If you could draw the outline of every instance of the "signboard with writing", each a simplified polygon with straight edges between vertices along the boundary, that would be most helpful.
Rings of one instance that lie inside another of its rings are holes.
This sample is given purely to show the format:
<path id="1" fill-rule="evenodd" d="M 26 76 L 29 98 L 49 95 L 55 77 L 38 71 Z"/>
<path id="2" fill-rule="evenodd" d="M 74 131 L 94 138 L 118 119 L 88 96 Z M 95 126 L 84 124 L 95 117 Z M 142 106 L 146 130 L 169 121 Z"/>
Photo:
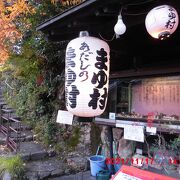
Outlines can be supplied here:
<path id="1" fill-rule="evenodd" d="M 66 106 L 68 111 L 77 116 L 82 117 L 92 117 L 97 116 L 103 113 L 106 107 L 107 101 L 108 92 L 109 72 L 109 68 L 110 50 L 108 44 L 100 39 L 93 37 L 88 36 L 84 36 L 71 40 L 69 43 L 66 50 L 65 83 Z"/>
<path id="2" fill-rule="evenodd" d="M 118 175 L 118 176 L 115 177 L 114 180 L 142 180 L 142 179 L 134 177 L 130 175 L 126 174 L 122 172 L 121 171 Z"/>
<path id="3" fill-rule="evenodd" d="M 140 142 L 144 142 L 144 128 L 145 127 L 141 126 L 125 125 L 124 128 L 124 139 L 126 139 Z"/>
<path id="4" fill-rule="evenodd" d="M 59 123 L 65 124 L 72 125 L 73 119 L 73 114 L 71 114 L 71 113 L 67 111 L 59 110 L 58 113 L 56 122 Z"/>
<path id="5" fill-rule="evenodd" d="M 113 180 L 177 180 L 177 179 L 170 177 L 164 175 L 158 174 L 144 170 L 130 166 L 122 165 L 121 169 L 110 179 Z"/>
<path id="6" fill-rule="evenodd" d="M 155 114 L 162 113 L 169 115 L 176 115 L 180 116 L 180 76 L 175 76 L 177 77 L 169 77 L 155 78 L 142 80 L 142 81 L 132 86 L 132 110 L 138 113 L 146 115 L 150 112 L 154 112 Z"/>

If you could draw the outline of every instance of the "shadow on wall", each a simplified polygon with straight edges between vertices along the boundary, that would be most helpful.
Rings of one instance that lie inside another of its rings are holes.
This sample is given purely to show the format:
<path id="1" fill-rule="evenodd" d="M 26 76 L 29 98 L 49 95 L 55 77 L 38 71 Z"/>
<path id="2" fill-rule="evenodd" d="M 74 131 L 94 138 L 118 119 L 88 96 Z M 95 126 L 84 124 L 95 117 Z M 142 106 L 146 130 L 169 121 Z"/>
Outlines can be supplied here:
<path id="1" fill-rule="evenodd" d="M 90 134 L 91 142 L 91 151 L 94 155 L 96 153 L 98 146 L 101 142 L 101 130 L 100 126 L 96 125 L 95 123 L 91 123 L 91 130 Z"/>

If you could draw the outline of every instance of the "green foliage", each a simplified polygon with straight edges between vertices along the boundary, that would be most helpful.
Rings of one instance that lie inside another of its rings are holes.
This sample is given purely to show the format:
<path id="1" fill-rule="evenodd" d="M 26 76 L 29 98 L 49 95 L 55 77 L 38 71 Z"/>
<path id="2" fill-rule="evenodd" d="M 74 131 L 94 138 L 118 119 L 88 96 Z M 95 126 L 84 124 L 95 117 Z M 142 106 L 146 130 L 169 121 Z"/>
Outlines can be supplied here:
<path id="1" fill-rule="evenodd" d="M 155 141 L 150 148 L 150 152 L 153 154 L 154 154 L 158 151 L 161 151 L 162 154 L 166 152 L 167 151 L 172 152 L 177 155 L 179 155 L 180 151 L 179 153 L 180 145 L 180 137 L 176 137 L 178 138 L 173 138 L 175 139 L 168 141 L 170 142 L 166 142 L 164 138 L 164 142 L 162 144 L 159 139 L 156 139 Z"/>
<path id="2" fill-rule="evenodd" d="M 173 141 L 172 139 L 168 145 L 168 149 L 172 150 L 178 154 L 180 154 L 180 150 L 179 152 L 180 146 L 180 137 L 177 138 L 176 137 Z"/>
<path id="3" fill-rule="evenodd" d="M 52 4 L 51 0 L 44 0 L 40 2 L 42 3 L 36 3 L 36 2 L 32 0 L 30 1 L 31 5 L 35 7 L 36 12 L 35 14 L 30 16 L 29 19 L 31 20 L 29 20 L 33 25 L 34 27 L 38 25 L 37 22 L 39 23 L 48 19 L 51 17 L 52 17 L 65 10 L 65 7 L 60 4 L 62 3 Z"/>
<path id="4" fill-rule="evenodd" d="M 64 86 L 65 48 L 68 42 L 48 42 L 42 33 L 36 31 L 36 26 L 43 21 L 64 10 L 60 5 L 53 5 L 49 0 L 45 0 L 38 4 L 33 1 L 28 1 L 36 8 L 36 13 L 18 17 L 16 21 L 19 30 L 23 33 L 23 37 L 21 41 L 16 43 L 20 48 L 20 52 L 12 54 L 1 70 L 2 74 L 1 80 L 9 84 L 5 86 L 4 93 L 9 105 L 14 108 L 19 116 L 26 122 L 33 126 L 35 135 L 36 134 L 39 141 L 47 146 L 51 145 L 59 152 L 67 152 L 74 149 L 79 142 L 80 136 L 80 129 L 78 128 L 71 129 L 70 131 L 66 127 L 58 125 L 56 122 L 56 116 L 59 109 L 65 109 Z M 26 25 L 31 24 L 30 27 Z M 13 89 L 9 88 L 10 85 Z"/>
<path id="5" fill-rule="evenodd" d="M 13 179 L 17 179 L 19 180 L 23 178 L 24 170 L 24 165 L 22 160 L 19 156 L 15 156 L 15 157 L 6 158 L 4 157 L 0 157 L 0 170 L 1 174 L 2 174 L 7 171 L 8 172 L 10 173 L 13 178 Z"/>
<path id="6" fill-rule="evenodd" d="M 68 150 L 73 150 L 77 145 L 79 143 L 80 137 L 80 128 L 76 127 L 73 129 L 73 131 L 72 136 L 66 141 L 67 145 L 67 147 L 70 149 Z"/>
<path id="7" fill-rule="evenodd" d="M 57 153 L 62 153 L 62 152 L 64 148 L 58 143 L 59 144 L 55 144 L 55 146 L 54 144 L 55 150 Z"/>
<path id="8" fill-rule="evenodd" d="M 36 26 L 47 18 L 49 18 L 62 11 L 64 9 L 59 5 L 53 5 L 49 0 L 45 0 L 38 4 L 33 1 L 29 1 L 34 7 L 37 13 L 20 16 L 15 20 L 19 29 L 23 34 L 23 39 L 17 43 L 21 50 L 20 53 L 12 53 L 10 57 L 1 70 L 2 74 L 1 80 L 9 84 L 13 89 L 6 85 L 4 92 L 9 105 L 16 109 L 18 115 L 22 117 L 23 120 L 30 123 L 34 127 L 40 141 L 47 145 L 56 141 L 56 119 L 57 109 L 64 109 L 64 102 L 63 98 L 59 103 L 58 96 L 58 89 L 64 85 L 64 79 L 60 78 L 64 75 L 64 59 L 66 42 L 57 42 L 59 43 L 47 42 L 41 33 L 36 31 Z"/>
<path id="9" fill-rule="evenodd" d="M 55 123 L 50 121 L 50 122 L 47 123 L 45 127 L 44 140 L 45 144 L 47 144 L 48 145 L 53 143 L 54 137 L 57 131 L 57 127 Z"/>

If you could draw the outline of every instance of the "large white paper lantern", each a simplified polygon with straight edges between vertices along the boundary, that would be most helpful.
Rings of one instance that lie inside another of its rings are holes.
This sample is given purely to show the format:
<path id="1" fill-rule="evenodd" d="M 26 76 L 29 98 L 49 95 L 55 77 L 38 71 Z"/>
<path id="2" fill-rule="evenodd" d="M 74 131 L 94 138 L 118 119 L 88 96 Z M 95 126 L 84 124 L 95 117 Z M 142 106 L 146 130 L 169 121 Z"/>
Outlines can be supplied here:
<path id="1" fill-rule="evenodd" d="M 86 34 L 70 41 L 67 47 L 66 52 L 66 61 L 65 74 L 66 78 L 65 82 L 66 104 L 67 110 L 73 114 L 77 116 L 84 117 L 92 117 L 97 116 L 103 113 L 106 107 L 108 90 L 109 76 L 109 65 L 110 51 L 109 47 L 107 43 L 97 38 L 88 36 L 88 32 L 81 32 L 81 34 L 85 33 Z"/>
<path id="2" fill-rule="evenodd" d="M 162 5 L 152 9 L 147 15 L 145 21 L 145 25 L 148 32 L 152 37 L 163 40 L 164 39 L 168 37 L 177 29 L 179 21 L 178 14 L 176 10 L 172 7 L 168 5 Z"/>

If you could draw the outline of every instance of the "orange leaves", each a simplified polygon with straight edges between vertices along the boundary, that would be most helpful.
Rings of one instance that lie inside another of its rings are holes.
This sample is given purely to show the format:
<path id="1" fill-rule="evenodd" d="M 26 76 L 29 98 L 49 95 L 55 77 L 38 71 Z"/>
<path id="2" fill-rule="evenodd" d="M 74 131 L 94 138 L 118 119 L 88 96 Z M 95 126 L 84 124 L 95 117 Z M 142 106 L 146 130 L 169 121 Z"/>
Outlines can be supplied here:
<path id="1" fill-rule="evenodd" d="M 55 3 L 59 2 L 64 6 L 73 6 L 78 4 L 82 2 L 84 0 L 51 0 L 52 5 L 53 4 L 57 4 Z"/>
<path id="2" fill-rule="evenodd" d="M 11 6 L 5 8 L 10 12 L 9 16 L 10 20 L 14 19 L 15 17 L 22 13 L 30 13 L 31 11 L 30 5 L 29 7 L 26 1 L 27 0 L 17 0 L 16 2 L 11 5 Z"/>
<path id="3" fill-rule="evenodd" d="M 67 6 L 73 6 L 78 4 L 82 2 L 82 0 L 61 0 L 62 5 Z"/>
<path id="4" fill-rule="evenodd" d="M 53 4 L 56 4 L 57 2 L 57 0 L 51 0 L 52 5 Z"/>
<path id="5" fill-rule="evenodd" d="M 15 25 L 13 22 L 14 19 L 18 16 L 22 14 L 25 14 L 33 12 L 33 11 L 32 7 L 29 6 L 26 0 L 5 0 L 7 1 L 0 0 L 0 63 L 4 62 L 8 57 L 8 52 L 6 48 L 6 42 L 8 41 L 12 43 L 14 43 L 17 39 L 21 37 L 21 35 L 17 30 Z"/>

